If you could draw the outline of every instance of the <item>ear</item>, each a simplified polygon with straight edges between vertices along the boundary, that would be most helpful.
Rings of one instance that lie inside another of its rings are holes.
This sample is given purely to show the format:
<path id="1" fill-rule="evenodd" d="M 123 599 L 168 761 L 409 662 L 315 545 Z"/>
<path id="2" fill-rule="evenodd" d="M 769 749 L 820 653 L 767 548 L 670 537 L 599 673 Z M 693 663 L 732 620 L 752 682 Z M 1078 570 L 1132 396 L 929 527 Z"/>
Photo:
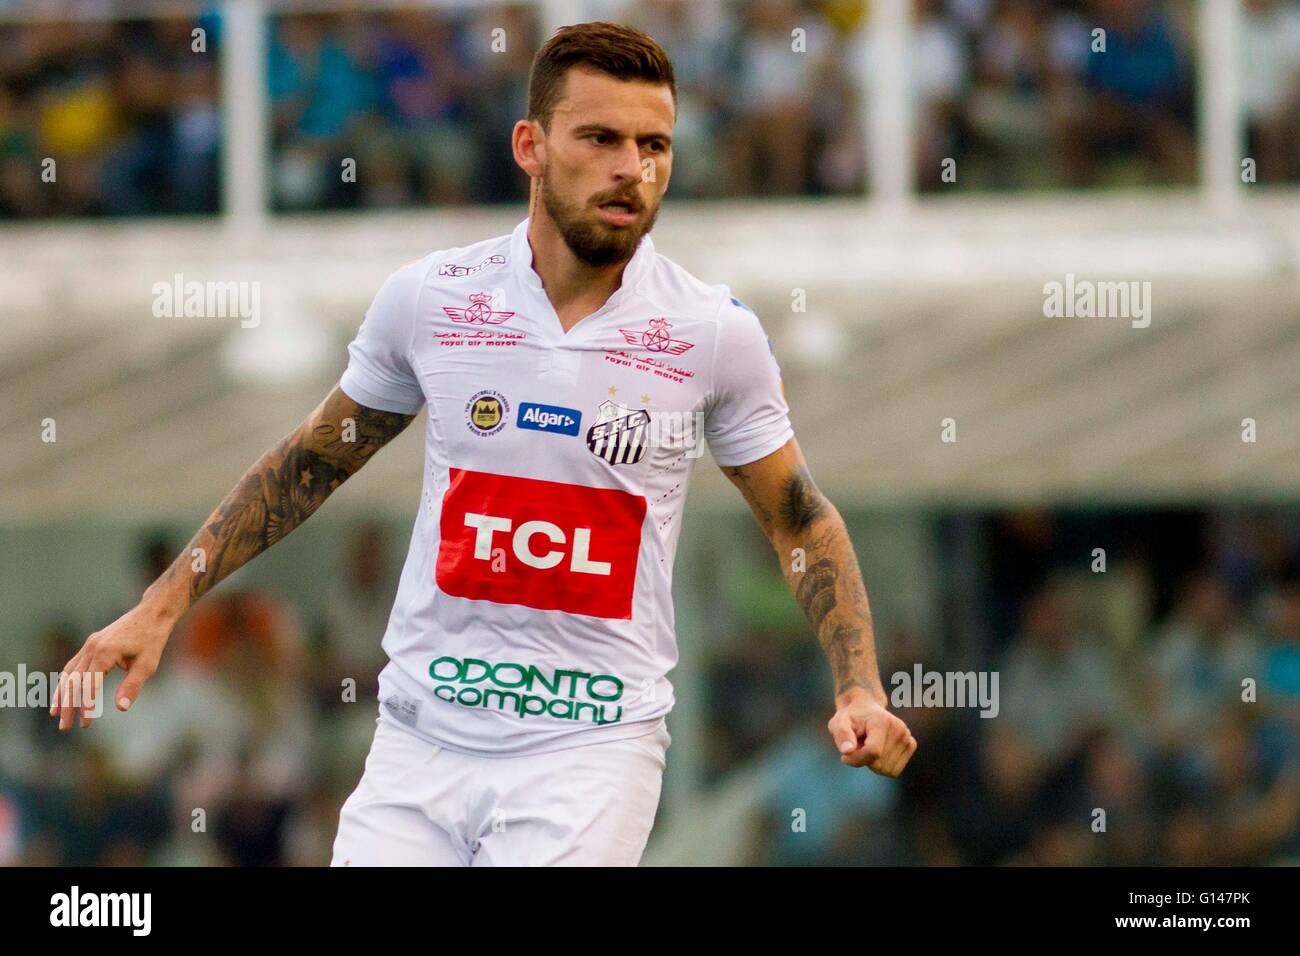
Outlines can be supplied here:
<path id="1" fill-rule="evenodd" d="M 530 178 L 540 178 L 545 158 L 545 134 L 538 123 L 526 119 L 517 121 L 512 132 L 512 149 L 514 158 L 517 164 Z"/>

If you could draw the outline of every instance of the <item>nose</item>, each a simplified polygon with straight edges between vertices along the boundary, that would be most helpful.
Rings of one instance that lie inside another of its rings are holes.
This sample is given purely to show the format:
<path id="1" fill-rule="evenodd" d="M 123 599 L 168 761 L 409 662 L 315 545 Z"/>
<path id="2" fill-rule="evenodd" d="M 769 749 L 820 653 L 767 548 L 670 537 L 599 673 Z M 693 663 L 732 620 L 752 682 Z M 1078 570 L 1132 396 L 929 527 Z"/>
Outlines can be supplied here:
<path id="1" fill-rule="evenodd" d="M 621 182 L 639 181 L 641 177 L 641 159 L 640 148 L 636 140 L 628 139 L 619 149 L 614 169 L 614 176 Z"/>

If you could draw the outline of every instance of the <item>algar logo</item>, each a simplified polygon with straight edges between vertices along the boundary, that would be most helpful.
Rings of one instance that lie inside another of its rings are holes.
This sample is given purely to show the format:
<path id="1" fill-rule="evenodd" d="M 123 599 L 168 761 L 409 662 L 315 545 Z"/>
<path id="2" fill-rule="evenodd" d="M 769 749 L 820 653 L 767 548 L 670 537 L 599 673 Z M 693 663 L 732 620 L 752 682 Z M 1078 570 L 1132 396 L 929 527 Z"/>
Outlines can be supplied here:
<path id="1" fill-rule="evenodd" d="M 436 683 L 434 693 L 439 699 L 462 706 L 489 708 L 513 712 L 521 718 L 543 714 L 560 719 L 587 720 L 596 724 L 609 724 L 621 721 L 624 682 L 613 675 L 593 674 L 578 670 L 556 669 L 548 675 L 536 665 L 507 662 L 492 663 L 481 659 L 444 656 L 431 661 L 429 675 Z M 589 699 L 579 701 L 579 695 Z"/>

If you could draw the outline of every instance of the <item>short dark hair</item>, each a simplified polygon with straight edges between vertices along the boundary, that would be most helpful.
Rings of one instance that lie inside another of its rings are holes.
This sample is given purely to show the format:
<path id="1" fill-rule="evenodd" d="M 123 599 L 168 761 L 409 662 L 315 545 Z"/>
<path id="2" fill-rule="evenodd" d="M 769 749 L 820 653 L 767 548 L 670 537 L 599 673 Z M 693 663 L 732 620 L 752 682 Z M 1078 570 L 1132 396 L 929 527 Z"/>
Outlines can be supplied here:
<path id="1" fill-rule="evenodd" d="M 565 77 L 571 68 L 583 66 L 621 80 L 636 81 L 668 86 L 676 102 L 676 87 L 672 64 L 666 52 L 651 36 L 633 27 L 609 22 L 598 21 L 560 27 L 534 56 L 530 73 L 528 93 L 528 118 L 541 123 L 544 129 L 549 129 L 553 111 L 562 94 Z"/>

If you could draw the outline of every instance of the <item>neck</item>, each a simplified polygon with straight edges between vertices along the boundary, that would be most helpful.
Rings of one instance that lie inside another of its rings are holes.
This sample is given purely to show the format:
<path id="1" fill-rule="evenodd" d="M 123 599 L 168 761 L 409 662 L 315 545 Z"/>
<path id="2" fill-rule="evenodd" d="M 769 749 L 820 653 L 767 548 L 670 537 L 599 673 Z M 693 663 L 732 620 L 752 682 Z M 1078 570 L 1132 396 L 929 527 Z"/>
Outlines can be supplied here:
<path id="1" fill-rule="evenodd" d="M 532 267 L 539 277 L 550 302 L 566 327 L 600 308 L 620 286 L 627 261 L 608 266 L 594 267 L 578 259 L 569 248 L 558 228 L 541 204 L 535 201 L 532 205 L 527 236 L 533 256 Z"/>

